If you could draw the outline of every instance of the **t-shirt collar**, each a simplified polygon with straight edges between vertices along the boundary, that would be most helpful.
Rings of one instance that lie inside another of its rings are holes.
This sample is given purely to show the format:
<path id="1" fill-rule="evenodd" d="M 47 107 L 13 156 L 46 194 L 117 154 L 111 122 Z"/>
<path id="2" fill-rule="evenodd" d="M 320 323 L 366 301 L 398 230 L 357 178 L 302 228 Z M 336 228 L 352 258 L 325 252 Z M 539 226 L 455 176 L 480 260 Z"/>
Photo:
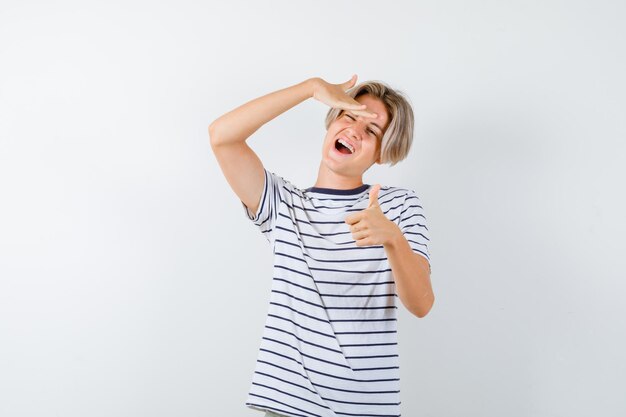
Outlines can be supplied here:
<path id="1" fill-rule="evenodd" d="M 353 195 L 362 193 L 371 186 L 368 184 L 364 184 L 356 188 L 350 189 L 338 189 L 318 187 L 308 187 L 305 191 L 325 194 L 344 195 Z"/>

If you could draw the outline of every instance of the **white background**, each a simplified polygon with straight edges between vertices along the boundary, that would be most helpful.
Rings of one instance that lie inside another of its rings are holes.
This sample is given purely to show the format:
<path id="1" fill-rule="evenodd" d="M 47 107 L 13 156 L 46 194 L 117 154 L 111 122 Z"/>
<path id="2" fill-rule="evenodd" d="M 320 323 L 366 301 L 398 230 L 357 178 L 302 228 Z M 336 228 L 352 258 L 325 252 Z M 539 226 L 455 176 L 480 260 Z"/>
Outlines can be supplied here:
<path id="1" fill-rule="evenodd" d="M 415 142 L 409 158 L 395 167 L 374 167 L 363 180 L 414 189 L 420 195 L 429 220 L 435 306 L 422 320 L 399 308 L 403 416 L 614 417 L 626 415 L 625 221 L 626 5 L 621 1 L 398 1 L 387 4 L 377 1 L 170 1 L 1 1 L 0 17 L 0 415 L 9 417 L 262 416 L 245 405 L 268 304 L 272 261 L 268 243 L 250 221 L 224 179 L 209 146 L 207 127 L 212 120 L 248 100 L 317 75 L 338 84 L 357 72 L 359 80 L 380 79 L 408 94 L 416 114 Z M 303 189 L 314 184 L 321 153 L 326 106 L 311 99 L 267 124 L 248 141 L 267 167 Z"/>

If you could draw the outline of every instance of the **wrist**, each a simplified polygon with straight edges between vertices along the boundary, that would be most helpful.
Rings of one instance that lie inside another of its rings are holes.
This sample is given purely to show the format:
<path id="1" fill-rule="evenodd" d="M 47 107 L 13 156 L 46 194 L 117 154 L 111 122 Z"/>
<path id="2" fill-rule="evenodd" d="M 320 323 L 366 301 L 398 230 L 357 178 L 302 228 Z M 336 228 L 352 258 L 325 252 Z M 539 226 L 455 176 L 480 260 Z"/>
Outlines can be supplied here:
<path id="1" fill-rule="evenodd" d="M 388 248 L 394 248 L 398 246 L 401 240 L 405 238 L 401 230 L 397 224 L 390 220 L 389 219 L 390 225 L 390 232 L 389 237 L 386 242 L 383 243 L 383 247 Z"/>
<path id="2" fill-rule="evenodd" d="M 307 90 L 309 98 L 314 98 L 317 90 L 317 88 L 320 82 L 321 78 L 317 77 L 313 77 L 308 79 L 304 82 L 307 87 Z"/>

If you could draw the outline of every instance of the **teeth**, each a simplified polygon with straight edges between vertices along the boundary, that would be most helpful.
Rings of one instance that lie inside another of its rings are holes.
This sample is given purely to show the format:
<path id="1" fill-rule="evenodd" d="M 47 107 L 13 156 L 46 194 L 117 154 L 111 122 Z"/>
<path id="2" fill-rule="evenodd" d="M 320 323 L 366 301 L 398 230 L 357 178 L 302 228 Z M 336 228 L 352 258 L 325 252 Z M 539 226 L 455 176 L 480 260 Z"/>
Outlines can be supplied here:
<path id="1" fill-rule="evenodd" d="M 345 146 L 349 149 L 351 153 L 354 153 L 354 148 L 347 142 L 343 139 L 341 138 L 340 137 L 339 142 Z"/>

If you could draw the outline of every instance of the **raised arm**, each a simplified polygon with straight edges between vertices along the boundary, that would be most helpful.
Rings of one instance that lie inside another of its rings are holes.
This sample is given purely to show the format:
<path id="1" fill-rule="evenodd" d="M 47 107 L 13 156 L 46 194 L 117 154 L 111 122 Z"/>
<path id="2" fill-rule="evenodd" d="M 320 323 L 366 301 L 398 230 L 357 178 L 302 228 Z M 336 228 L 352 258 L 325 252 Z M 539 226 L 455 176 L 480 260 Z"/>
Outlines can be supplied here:
<path id="1" fill-rule="evenodd" d="M 263 125 L 286 111 L 312 96 L 314 79 L 309 79 L 298 84 L 282 89 L 252 100 L 223 115 L 211 123 L 209 127 L 209 133 L 211 146 L 223 173 L 232 189 L 240 199 L 253 213 L 257 211 L 264 185 L 264 169 L 261 161 L 254 151 L 247 145 L 246 140 Z"/>
<path id="2" fill-rule="evenodd" d="M 246 140 L 263 125 L 293 107 L 311 97 L 323 102 L 333 107 L 338 107 L 364 113 L 365 106 L 348 96 L 345 91 L 355 85 L 356 75 L 347 82 L 340 84 L 330 84 L 319 78 L 312 78 L 297 84 L 268 94 L 250 101 L 221 116 L 210 124 L 209 131 L 211 147 L 230 186 L 244 204 L 248 207 L 251 212 L 255 213 L 259 206 L 264 184 L 264 170 L 263 165 L 256 153 L 247 145 Z"/>

